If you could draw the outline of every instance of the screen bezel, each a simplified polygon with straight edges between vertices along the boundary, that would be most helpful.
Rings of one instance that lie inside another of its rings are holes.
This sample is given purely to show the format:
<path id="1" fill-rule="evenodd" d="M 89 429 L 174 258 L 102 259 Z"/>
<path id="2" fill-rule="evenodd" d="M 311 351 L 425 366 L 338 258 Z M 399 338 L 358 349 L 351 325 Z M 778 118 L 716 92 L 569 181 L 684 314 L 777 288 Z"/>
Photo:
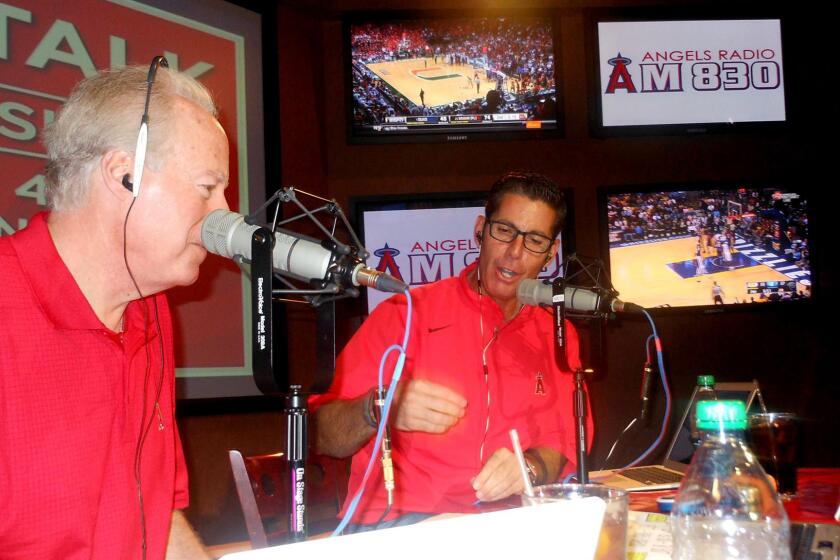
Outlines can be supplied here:
<path id="1" fill-rule="evenodd" d="M 544 9 L 520 9 L 512 8 L 504 10 L 486 10 L 478 11 L 456 10 L 438 11 L 428 10 L 404 11 L 348 12 L 342 15 L 342 45 L 343 51 L 342 64 L 343 68 L 346 132 L 347 144 L 361 144 L 448 143 L 503 140 L 562 138 L 565 132 L 563 107 L 564 103 L 561 63 L 560 21 L 556 11 Z M 420 132 L 412 131 L 378 134 L 360 134 L 354 125 L 353 110 L 353 81 L 350 30 L 352 25 L 363 23 L 386 23 L 390 21 L 448 20 L 494 18 L 499 17 L 538 17 L 548 19 L 552 25 L 554 65 L 556 124 L 554 129 L 487 130 L 465 131 L 456 130 Z"/>
<path id="2" fill-rule="evenodd" d="M 747 413 L 748 413 L 756 398 L 761 393 L 757 379 L 751 382 L 719 382 L 714 385 L 714 391 L 722 396 L 717 400 L 744 400 Z M 674 429 L 671 440 L 663 460 L 663 466 L 682 472 L 686 471 L 690 462 L 682 462 L 671 458 L 675 448 L 679 442 L 684 430 L 689 427 L 689 417 L 692 409 L 696 404 L 697 387 L 695 386 L 680 418 Z M 737 398 L 744 395 L 745 399 Z"/>
<path id="3" fill-rule="evenodd" d="M 813 235 L 815 230 L 816 212 L 815 208 L 816 191 L 806 187 L 790 187 L 790 181 L 746 180 L 744 181 L 716 181 L 685 183 L 667 183 L 600 186 L 597 191 L 599 244 L 602 258 L 611 281 L 612 278 L 609 233 L 609 219 L 607 213 L 607 201 L 609 196 L 619 194 L 640 193 L 675 192 L 685 191 L 690 192 L 717 190 L 735 190 L 739 188 L 756 189 L 768 189 L 777 188 L 790 192 L 797 192 L 809 202 L 808 222 L 809 226 L 809 235 L 808 242 L 811 286 L 811 296 L 806 298 L 758 303 L 726 303 L 722 305 L 707 304 L 667 307 L 652 307 L 644 308 L 653 315 L 702 314 L 712 314 L 730 312 L 764 312 L 778 309 L 812 305 L 820 290 L 817 282 L 819 266 L 819 249 L 815 249 Z M 623 299 L 620 292 L 619 299 Z"/>
<path id="4" fill-rule="evenodd" d="M 791 94 L 796 88 L 791 86 L 789 63 L 790 58 L 790 35 L 784 14 L 761 7 L 753 9 L 738 7 L 724 10 L 701 7 L 645 8 L 612 9 L 602 8 L 585 10 L 585 48 L 587 64 L 587 80 L 589 95 L 589 129 L 592 136 L 598 138 L 644 136 L 695 135 L 729 133 L 783 133 L 791 129 L 797 121 L 791 111 L 796 104 L 791 102 Z M 781 54 L 784 79 L 785 121 L 743 122 L 730 124 L 717 122 L 703 123 L 657 124 L 617 126 L 604 126 L 603 119 L 601 93 L 598 22 L 669 21 L 744 20 L 749 19 L 779 19 L 782 48 Z"/>

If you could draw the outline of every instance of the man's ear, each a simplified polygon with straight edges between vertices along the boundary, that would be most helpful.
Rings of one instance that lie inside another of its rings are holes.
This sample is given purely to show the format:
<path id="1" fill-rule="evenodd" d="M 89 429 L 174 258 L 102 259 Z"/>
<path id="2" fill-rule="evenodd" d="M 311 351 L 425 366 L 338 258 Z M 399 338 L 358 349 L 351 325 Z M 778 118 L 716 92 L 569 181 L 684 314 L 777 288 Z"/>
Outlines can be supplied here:
<path id="1" fill-rule="evenodd" d="M 106 189 L 119 199 L 121 200 L 131 196 L 131 175 L 133 163 L 133 157 L 127 152 L 123 150 L 110 150 L 102 156 L 99 167 L 100 176 Z"/>
<path id="2" fill-rule="evenodd" d="M 559 249 L 560 245 L 560 240 L 556 238 L 555 239 L 549 251 L 546 260 L 546 264 L 550 263 L 555 257 Z"/>
<path id="3" fill-rule="evenodd" d="M 480 246 L 483 239 L 483 231 L 486 219 L 484 215 L 479 215 L 476 220 L 474 227 L 474 234 L 476 242 Z"/>

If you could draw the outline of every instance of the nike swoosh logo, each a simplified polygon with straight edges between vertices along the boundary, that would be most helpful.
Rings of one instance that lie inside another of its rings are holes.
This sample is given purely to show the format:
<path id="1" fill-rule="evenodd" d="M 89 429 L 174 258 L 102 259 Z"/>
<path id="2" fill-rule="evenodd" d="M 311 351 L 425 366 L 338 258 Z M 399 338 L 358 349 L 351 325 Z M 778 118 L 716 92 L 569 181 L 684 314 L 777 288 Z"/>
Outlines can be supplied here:
<path id="1" fill-rule="evenodd" d="M 438 327 L 431 327 L 427 329 L 430 334 L 447 328 L 451 326 L 451 324 L 450 324 Z"/>

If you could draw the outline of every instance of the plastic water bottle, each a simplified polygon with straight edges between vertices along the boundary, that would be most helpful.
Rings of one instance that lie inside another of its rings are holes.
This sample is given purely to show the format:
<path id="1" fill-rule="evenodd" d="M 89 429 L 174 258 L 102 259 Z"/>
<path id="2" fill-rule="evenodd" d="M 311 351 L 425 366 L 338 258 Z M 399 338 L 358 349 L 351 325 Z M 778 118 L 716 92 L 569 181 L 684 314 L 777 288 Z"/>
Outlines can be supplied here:
<path id="1" fill-rule="evenodd" d="M 788 518 L 776 491 L 756 458 L 744 443 L 744 431 L 746 427 L 746 410 L 743 402 L 725 400 L 700 402 L 697 407 L 698 425 L 704 436 L 703 442 L 694 456 L 676 496 L 670 521 L 674 547 L 672 560 L 790 560 L 789 538 L 790 530 Z"/>
<path id="2" fill-rule="evenodd" d="M 711 375 L 701 375 L 697 377 L 697 383 L 696 396 L 694 402 L 698 404 L 704 401 L 717 401 L 717 396 L 714 388 L 715 382 L 715 378 Z M 699 447 L 702 442 L 702 435 L 700 430 L 697 425 L 697 406 L 691 409 L 690 418 L 690 440 L 693 445 L 695 450 Z"/>

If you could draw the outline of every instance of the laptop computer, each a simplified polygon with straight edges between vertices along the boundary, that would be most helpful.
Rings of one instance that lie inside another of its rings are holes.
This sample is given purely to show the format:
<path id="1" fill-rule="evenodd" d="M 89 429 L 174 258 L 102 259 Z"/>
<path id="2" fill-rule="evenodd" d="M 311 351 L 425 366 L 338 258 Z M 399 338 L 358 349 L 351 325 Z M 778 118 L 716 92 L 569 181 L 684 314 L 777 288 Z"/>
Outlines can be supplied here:
<path id="1" fill-rule="evenodd" d="M 690 438 L 690 411 L 695 405 L 697 388 L 695 387 L 688 404 L 683 412 L 677 429 L 672 437 L 662 465 L 640 466 L 622 470 L 609 470 L 593 471 L 589 473 L 590 481 L 631 491 L 650 491 L 670 489 L 678 487 L 693 455 L 695 449 Z M 741 400 L 745 402 L 748 412 L 756 397 L 760 395 L 758 381 L 738 383 L 715 383 L 715 390 L 718 400 Z"/>

